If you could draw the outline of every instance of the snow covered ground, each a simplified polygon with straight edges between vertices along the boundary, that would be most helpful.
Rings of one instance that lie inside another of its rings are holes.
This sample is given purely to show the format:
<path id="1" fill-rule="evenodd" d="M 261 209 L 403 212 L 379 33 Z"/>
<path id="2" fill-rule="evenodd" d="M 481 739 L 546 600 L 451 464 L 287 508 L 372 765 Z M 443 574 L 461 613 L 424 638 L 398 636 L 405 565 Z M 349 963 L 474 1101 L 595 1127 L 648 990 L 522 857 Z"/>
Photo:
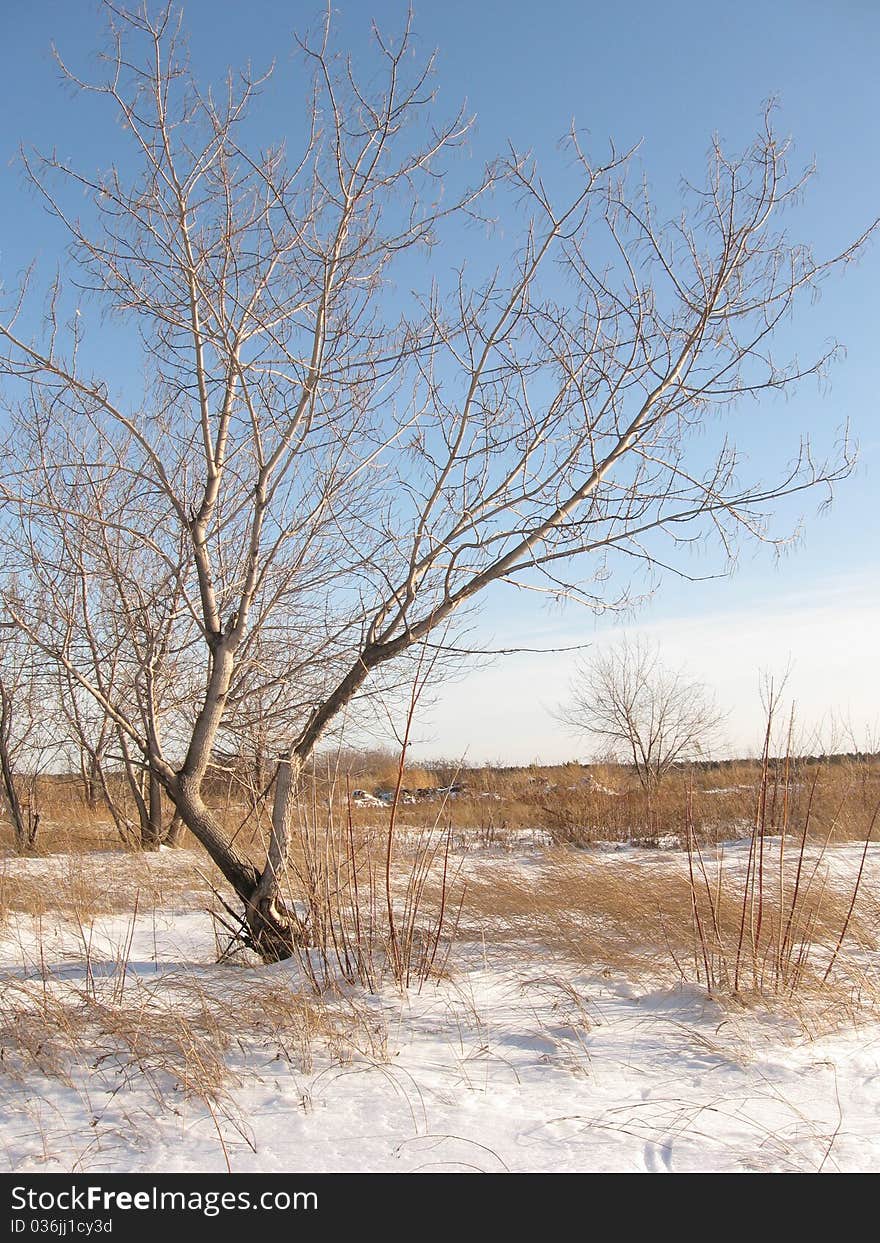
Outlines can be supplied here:
<path id="1" fill-rule="evenodd" d="M 455 948 L 446 976 L 401 999 L 390 987 L 377 997 L 310 998 L 294 962 L 271 967 L 219 964 L 213 926 L 207 913 L 178 899 L 175 906 L 78 920 L 10 913 L 0 928 L 2 1059 L 0 1063 L 0 1169 L 7 1171 L 511 1171 L 880 1170 L 880 1026 L 867 1023 L 811 1038 L 797 1021 L 754 1009 L 721 1007 L 697 988 L 659 979 L 634 981 L 610 969 L 589 970 L 536 945 L 469 939 Z M 42 878 L 47 887 L 69 860 L 5 860 L 4 872 Z M 650 851 L 608 853 L 639 868 L 652 866 Z M 844 873 L 851 874 L 858 853 L 850 845 L 839 850 Z M 681 855 L 664 851 L 662 867 L 681 866 Z M 275 1010 L 260 1003 L 268 984 Z M 880 860 L 871 853 L 872 886 Z M 162 856 L 147 867 L 171 868 Z"/>

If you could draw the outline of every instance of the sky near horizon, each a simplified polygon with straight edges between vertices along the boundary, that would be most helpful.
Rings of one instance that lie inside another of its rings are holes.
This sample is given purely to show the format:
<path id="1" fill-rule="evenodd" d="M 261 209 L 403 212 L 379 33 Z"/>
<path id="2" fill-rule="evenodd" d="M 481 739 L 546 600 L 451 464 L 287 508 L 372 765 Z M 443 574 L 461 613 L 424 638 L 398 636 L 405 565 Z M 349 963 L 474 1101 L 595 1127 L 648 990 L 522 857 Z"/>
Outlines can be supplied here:
<path id="1" fill-rule="evenodd" d="M 471 140 L 472 159 L 486 160 L 510 138 L 554 163 L 557 141 L 575 117 L 599 152 L 641 141 L 640 159 L 662 199 L 672 202 L 680 175 L 699 180 L 711 133 L 742 147 L 757 128 L 766 99 L 779 98 L 778 128 L 793 134 L 800 161 L 816 160 L 818 174 L 792 224 L 822 255 L 843 247 L 880 213 L 880 6 L 870 0 L 791 0 L 714 4 L 693 0 L 617 5 L 571 0 L 484 2 L 415 3 L 415 30 L 424 51 L 437 47 L 439 101 L 447 110 L 463 98 L 477 118 Z M 795 353 L 836 337 L 847 347 L 824 389 L 806 384 L 787 402 L 769 401 L 750 416 L 747 449 L 753 457 L 783 451 L 802 428 L 827 447 L 846 420 L 861 445 L 857 469 L 839 488 L 831 510 L 821 512 L 819 495 L 785 508 L 785 521 L 805 520 L 798 544 L 777 561 L 768 549 L 745 548 L 733 577 L 693 583 L 668 576 L 645 607 L 619 620 L 571 609 L 548 611 L 517 594 L 493 592 L 471 638 L 481 645 L 548 647 L 612 643 L 625 631 L 656 639 L 667 661 L 708 683 L 728 712 L 725 749 L 739 753 L 757 750 L 761 729 L 760 675 L 791 669 L 789 689 L 804 724 L 817 725 L 835 715 L 863 734 L 880 721 L 880 666 L 877 659 L 880 561 L 877 497 L 880 443 L 878 342 L 880 247 L 876 239 L 858 265 L 829 283 L 816 307 L 804 306 L 787 339 Z M 0 276 L 5 284 L 35 255 L 45 275 L 61 255 L 44 213 L 23 188 L 14 161 L 19 142 L 82 152 L 101 164 L 100 140 L 59 80 L 49 51 L 52 39 L 76 65 L 88 59 L 101 30 L 98 7 L 89 0 L 41 0 L 5 9 L 0 64 L 6 104 L 0 138 Z M 576 656 L 549 652 L 486 661 L 440 690 L 417 726 L 414 754 L 517 763 L 588 756 L 588 745 L 570 736 L 552 713 L 566 694 Z M 321 4 L 251 0 L 248 5 L 189 0 L 183 5 L 197 69 L 212 77 L 250 57 L 257 67 L 277 58 L 281 107 L 298 99 L 291 32 L 320 20 Z M 368 37 L 371 16 L 383 27 L 399 28 L 407 6 L 397 0 L 343 0 L 335 6 L 340 37 L 355 53 Z"/>

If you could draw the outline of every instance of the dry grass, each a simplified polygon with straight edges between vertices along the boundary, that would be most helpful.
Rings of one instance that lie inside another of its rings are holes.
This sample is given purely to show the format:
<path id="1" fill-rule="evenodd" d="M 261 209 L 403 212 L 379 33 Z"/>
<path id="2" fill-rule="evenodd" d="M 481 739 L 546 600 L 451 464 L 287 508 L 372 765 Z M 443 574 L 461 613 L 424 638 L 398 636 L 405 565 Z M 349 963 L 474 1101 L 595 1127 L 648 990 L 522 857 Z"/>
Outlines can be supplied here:
<path id="1" fill-rule="evenodd" d="M 349 802 L 341 816 L 335 816 L 332 805 L 322 807 L 315 801 L 310 808 L 300 805 L 298 822 L 285 878 L 288 906 L 298 912 L 301 930 L 299 962 L 316 991 L 322 992 L 340 979 L 375 993 L 389 980 L 404 990 L 442 973 L 456 930 L 458 893 L 455 884 L 458 866 L 450 857 L 451 833 L 435 819 L 409 834 L 397 823 L 398 802 L 389 807 L 384 824 L 378 829 L 355 827 Z"/>
<path id="2" fill-rule="evenodd" d="M 469 870 L 460 921 L 460 936 L 504 945 L 535 946 L 592 970 L 637 979 L 680 979 L 704 982 L 702 951 L 694 921 L 694 886 L 680 855 L 663 853 L 624 859 L 562 848 L 548 852 L 543 862 L 526 872 L 502 867 L 479 867 Z M 822 859 L 812 857 L 809 867 L 817 870 L 811 897 L 789 934 L 800 967 L 796 998 L 821 997 L 822 1008 L 839 1009 L 839 1019 L 875 1004 L 876 988 L 859 962 L 863 954 L 876 952 L 880 927 L 876 904 L 867 899 L 852 914 L 847 927 L 845 951 L 839 954 L 830 979 L 823 980 L 824 971 L 850 913 L 851 886 L 832 882 Z M 718 948 L 735 961 L 746 885 L 744 856 L 739 852 L 736 859 L 713 853 L 706 857 L 708 874 L 715 866 L 714 885 Z M 734 990 L 732 978 L 718 972 L 708 981 L 715 996 L 794 1006 L 797 1000 L 790 989 L 782 995 L 772 987 L 770 976 L 749 971 Z M 758 959 L 772 963 L 780 928 L 779 912 L 790 910 L 794 873 L 786 879 L 781 897 L 768 873 L 765 895 L 766 921 Z"/>
<path id="3" fill-rule="evenodd" d="M 404 766 L 401 785 L 410 789 L 461 782 L 465 792 L 442 803 L 399 804 L 396 819 L 402 847 L 407 836 L 414 838 L 441 812 L 443 827 L 474 834 L 478 842 L 504 845 L 505 835 L 527 830 L 545 830 L 557 844 L 588 846 L 600 841 L 632 841 L 648 845 L 676 836 L 684 846 L 690 797 L 693 829 L 702 844 L 744 836 L 754 821 L 761 776 L 761 759 L 672 771 L 648 806 L 634 773 L 624 766 L 569 764 L 543 767 L 463 769 L 451 763 L 420 767 Z M 798 820 L 813 790 L 811 836 L 834 841 L 862 840 L 880 795 L 880 756 L 825 759 L 789 758 L 791 815 Z M 73 777 L 43 777 L 37 790 L 41 821 L 35 854 L 122 852 L 131 848 L 121 841 L 107 813 L 87 806 Z M 394 789 L 398 759 L 383 752 L 348 757 L 331 769 L 316 762 L 305 792 L 305 802 L 339 818 L 347 816 L 347 788 Z M 240 848 L 260 862 L 269 830 L 266 806 L 253 803 L 232 779 L 209 782 L 208 803 Z M 388 821 L 388 808 L 351 808 L 353 830 L 367 834 L 380 833 Z M 15 853 L 11 826 L 0 817 L 0 853 Z M 198 844 L 186 833 L 181 846 L 198 850 Z M 781 768 L 785 758 L 771 761 Z"/>
<path id="4" fill-rule="evenodd" d="M 0 999 L 0 1076 L 9 1084 L 27 1087 L 48 1077 L 81 1095 L 85 1083 L 89 1094 L 147 1094 L 165 1113 L 180 1114 L 182 1099 L 201 1104 L 208 1112 L 229 1166 L 228 1140 L 253 1145 L 249 1124 L 236 1105 L 235 1091 L 259 1064 L 281 1061 L 303 1073 L 314 1071 L 317 1059 L 333 1066 L 361 1059 L 375 1065 L 387 1059 L 387 1039 L 383 1017 L 341 995 L 323 999 L 296 987 L 293 978 L 266 979 L 265 969 L 199 968 L 166 973 L 157 979 L 141 979 L 128 968 L 129 943 L 122 944 L 109 972 L 90 959 L 89 949 L 72 965 L 73 977 L 56 967 L 7 975 Z"/>
<path id="5" fill-rule="evenodd" d="M 534 944 L 591 969 L 642 975 L 668 971 L 668 944 L 670 929 L 677 930 L 676 941 L 680 948 L 691 946 L 691 892 L 688 879 L 677 860 L 656 856 L 650 862 L 618 861 L 611 855 L 595 855 L 561 848 L 548 852 L 542 862 L 527 872 L 499 867 L 468 870 L 459 928 L 463 937 L 486 940 L 498 944 Z"/>
<path id="6" fill-rule="evenodd" d="M 382 755 L 351 771 L 362 785 L 464 782 L 466 794 L 437 804 L 361 810 L 350 806 L 351 778 L 313 773 L 289 864 L 287 889 L 308 933 L 301 963 L 318 994 L 340 978 L 375 992 L 389 975 L 405 986 L 441 972 L 456 933 L 497 942 L 536 943 L 572 961 L 634 976 L 674 974 L 730 996 L 833 992 L 841 1004 L 872 992 L 855 965 L 860 953 L 877 948 L 877 908 L 869 889 L 850 912 L 852 893 L 825 876 L 821 852 L 828 844 L 866 839 L 880 792 L 880 761 L 869 757 L 824 761 L 764 758 L 672 773 L 648 806 L 632 772 L 614 765 L 458 771 L 454 766 L 418 771 Z M 42 854 L 64 847 L 51 873 L 0 867 L 0 920 L 18 912 L 39 917 L 59 914 L 81 928 L 100 915 L 166 906 L 210 905 L 225 890 L 200 849 L 145 857 L 108 838 L 108 824 L 83 808 L 75 783 L 53 778 L 47 789 L 54 817 L 70 817 L 66 826 L 52 819 L 39 845 Z M 450 844 L 496 845 L 521 827 L 548 831 L 557 848 L 540 852 L 532 876 L 511 867 L 469 868 L 464 898 L 455 884 Z M 213 790 L 215 811 L 242 850 L 260 860 L 269 830 L 266 806 L 242 801 L 231 779 Z M 757 937 L 753 936 L 757 870 L 749 875 L 742 850 L 724 855 L 720 843 L 753 834 L 760 819 L 760 840 L 778 839 L 784 857 L 801 848 L 811 860 L 808 886 L 791 867 L 761 867 Z M 661 838 L 678 840 L 683 852 L 648 852 L 639 858 L 572 850 L 610 839 L 655 846 Z M 846 940 L 829 982 L 821 980 L 838 942 Z M 743 910 L 749 911 L 749 936 L 743 941 Z"/>
<path id="7" fill-rule="evenodd" d="M 633 771 L 623 766 L 570 764 L 548 767 L 459 769 L 450 764 L 429 773 L 433 784 L 463 783 L 464 792 L 441 803 L 401 804 L 396 817 L 400 834 L 416 837 L 441 810 L 442 822 L 462 844 L 469 833 L 478 844 L 502 846 L 524 831 L 540 830 L 557 844 L 588 847 L 600 842 L 624 841 L 651 847 L 677 839 L 683 849 L 689 820 L 699 842 L 712 844 L 746 836 L 754 822 L 762 777 L 761 760 L 757 759 L 709 767 L 692 767 L 671 772 L 649 803 Z M 832 760 L 788 759 L 789 811 L 794 820 L 802 818 L 807 799 L 813 797 L 810 837 L 830 841 L 863 840 L 880 794 L 880 757 L 855 757 Z M 307 796 L 340 816 L 346 813 L 345 788 L 313 774 L 314 786 Z M 388 823 L 388 808 L 352 808 L 354 829 L 377 833 Z M 384 763 L 357 770 L 358 784 L 369 790 L 393 786 Z M 425 773 L 404 770 L 403 785 L 414 789 Z M 255 844 L 264 831 L 250 821 L 245 832 Z M 782 757 L 772 763 L 781 770 L 787 761 Z"/>
<path id="8" fill-rule="evenodd" d="M 29 853 L 37 857 L 66 853 L 123 852 L 126 848 L 119 838 L 111 821 L 104 816 L 79 805 L 56 811 L 54 815 L 41 815 L 38 835 L 33 848 Z M 0 823 L 0 855 L 11 855 L 16 852 L 12 827 L 4 818 Z"/>
<path id="9" fill-rule="evenodd" d="M 14 912 L 35 917 L 54 916 L 86 924 L 98 916 L 130 913 L 138 903 L 142 909 L 192 905 L 193 899 L 203 904 L 209 904 L 213 887 L 219 884 L 219 875 L 205 854 L 190 851 L 161 856 L 119 851 L 103 853 L 70 852 L 29 865 L 0 859 L 0 923 L 6 922 Z"/>
<path id="10" fill-rule="evenodd" d="M 833 871 L 820 851 L 806 859 L 799 879 L 796 858 L 788 874 L 780 875 L 778 847 L 773 856 L 767 855 L 763 891 L 758 899 L 756 878 L 738 866 L 731 867 L 718 856 L 694 873 L 690 945 L 684 945 L 682 922 L 677 922 L 675 939 L 669 941 L 682 977 L 705 984 L 713 995 L 777 997 L 783 1001 L 799 995 L 826 993 L 849 1005 L 874 1004 L 875 987 L 863 965 L 877 951 L 879 926 L 868 902 L 853 906 L 853 884 L 834 883 Z"/>
<path id="11" fill-rule="evenodd" d="M 740 1045 L 744 1028 L 761 1029 L 755 1011 L 796 1020 L 809 1035 L 878 1016 L 880 990 L 874 965 L 880 934 L 880 908 L 868 884 L 875 861 L 867 858 L 880 792 L 880 765 L 871 759 L 822 764 L 796 758 L 770 759 L 770 723 L 762 761 L 673 773 L 648 804 L 632 773 L 619 767 L 419 772 L 405 765 L 405 746 L 393 769 L 377 761 L 374 782 L 397 790 L 390 808 L 352 808 L 352 779 L 336 770 L 306 786 L 286 875 L 288 901 L 303 931 L 294 964 L 254 967 L 239 952 L 234 900 L 200 848 L 144 854 L 121 842 L 107 820 L 84 806 L 74 783 L 52 779 L 43 792 L 51 808 L 35 859 L 0 859 L 0 918 L 7 942 L 20 933 L 22 969 L 7 969 L 0 1001 L 0 1089 L 20 1098 L 49 1078 L 83 1099 L 125 1091 L 127 1108 L 174 1114 L 191 1101 L 209 1115 L 229 1168 L 231 1144 L 254 1144 L 237 1090 L 277 1060 L 297 1074 L 349 1063 L 380 1065 L 388 1059 L 385 1006 L 366 997 L 391 984 L 404 991 L 455 970 L 454 941 L 493 944 L 515 970 L 528 958 L 540 964 L 531 985 L 549 996 L 568 1062 L 576 1074 L 590 1061 L 586 1035 L 595 1017 L 578 985 L 577 968 L 655 988 L 682 981 L 701 986 L 736 1018 L 721 1038 Z M 214 908 L 218 964 L 161 962 L 155 915 Z M 212 786 L 212 807 L 240 850 L 260 862 L 269 832 L 267 801 L 248 800 L 229 778 Z M 405 785 L 448 785 L 455 778 L 466 788 L 460 797 L 412 805 L 399 796 Z M 479 849 L 515 843 L 521 830 L 543 830 L 554 844 L 536 849 L 525 860 Z M 153 970 L 131 961 L 135 933 L 153 916 Z M 680 850 L 590 850 L 582 848 L 615 840 L 646 846 L 677 838 Z M 830 848 L 852 839 L 865 847 Z"/>
<path id="12" fill-rule="evenodd" d="M 770 747 L 775 701 L 770 699 L 764 750 L 744 871 L 725 871 L 723 852 L 708 864 L 695 827 L 692 794 L 688 794 L 686 836 L 694 942 L 694 976 L 712 992 L 739 994 L 745 991 L 792 998 L 806 987 L 825 989 L 838 962 L 845 940 L 859 935 L 856 909 L 880 808 L 879 800 L 861 831 L 862 849 L 848 895 L 830 867 L 829 846 L 836 833 L 849 788 L 837 799 L 829 819 L 823 816 L 821 792 L 822 766 L 814 765 L 806 780 L 794 777 L 798 761 L 788 754 L 782 761 L 770 760 Z"/>
<path id="13" fill-rule="evenodd" d="M 558 844 L 588 846 L 603 841 L 631 841 L 648 846 L 674 837 L 683 847 L 689 828 L 699 842 L 712 844 L 749 835 L 761 796 L 762 774 L 759 761 L 714 769 L 695 769 L 673 773 L 649 801 L 632 776 L 621 771 L 608 779 L 615 795 L 586 787 L 545 789 L 536 802 L 536 820 Z M 802 824 L 811 801 L 809 833 L 811 839 L 837 842 L 864 839 L 880 795 L 880 764 L 858 761 L 835 763 L 790 759 L 787 774 L 787 814 L 793 822 Z M 768 810 L 773 831 L 782 817 L 782 802 Z M 785 757 L 771 762 L 780 777 L 785 764 Z"/>

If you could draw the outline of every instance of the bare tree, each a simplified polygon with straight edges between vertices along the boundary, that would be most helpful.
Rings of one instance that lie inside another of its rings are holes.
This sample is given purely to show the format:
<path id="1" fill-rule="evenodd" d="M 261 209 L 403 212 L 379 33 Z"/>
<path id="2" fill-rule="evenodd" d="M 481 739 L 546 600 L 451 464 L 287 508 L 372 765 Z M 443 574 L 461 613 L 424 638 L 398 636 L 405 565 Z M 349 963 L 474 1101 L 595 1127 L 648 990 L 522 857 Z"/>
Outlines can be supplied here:
<path id="1" fill-rule="evenodd" d="M 649 795 L 655 792 L 669 770 L 679 763 L 707 756 L 716 743 L 724 717 L 705 685 L 663 665 L 659 648 L 639 638 L 600 652 L 593 660 L 580 666 L 573 680 L 570 699 L 559 715 L 574 731 L 592 738 L 617 759 L 632 763 L 642 787 Z"/>
<path id="2" fill-rule="evenodd" d="M 802 191 L 768 118 L 752 147 L 734 159 L 713 144 L 705 189 L 686 191 L 680 221 L 662 225 L 640 183 L 630 188 L 633 152 L 594 163 L 571 134 L 572 184 L 553 195 L 531 159 L 511 148 L 476 184 L 457 193 L 450 158 L 469 128 L 463 115 L 438 123 L 429 86 L 433 64 L 415 60 L 408 26 L 393 44 L 378 33 L 360 71 L 332 50 L 329 25 L 300 48 L 313 73 L 305 127 L 292 117 L 290 149 L 251 143 L 242 124 L 261 79 L 231 76 L 223 91 L 202 91 L 190 73 L 176 15 L 107 5 L 111 38 L 102 80 L 88 83 L 63 65 L 69 82 L 106 100 L 123 122 L 128 162 L 95 174 L 31 153 L 24 164 L 42 199 L 70 233 L 78 300 L 56 283 L 42 330 L 30 331 L 27 280 L 0 325 L 15 448 L 4 486 L 8 556 L 21 584 L 39 582 L 56 607 L 36 613 L 27 587 L 6 593 L 7 616 L 103 707 L 241 897 L 253 940 L 267 958 L 287 955 L 301 930 L 281 894 L 302 764 L 380 675 L 424 647 L 451 645 L 453 622 L 499 582 L 606 608 L 611 570 L 668 564 L 678 546 L 713 532 L 729 558 L 739 535 L 770 540 L 767 519 L 777 498 L 841 478 L 851 466 L 847 445 L 818 462 L 804 443 L 778 477 L 743 477 L 741 456 L 727 438 L 710 455 L 704 430 L 743 402 L 818 372 L 829 357 L 784 366 L 770 355 L 774 331 L 833 268 L 855 256 L 864 238 L 821 262 L 775 223 Z M 245 856 L 204 801 L 204 774 L 249 689 L 280 687 L 288 726 L 277 764 L 270 842 L 259 866 Z M 163 729 L 143 654 L 137 655 L 144 716 L 96 672 L 118 641 L 116 618 L 174 595 L 180 600 L 166 639 L 187 672 L 191 707 Z M 59 579 L 74 528 L 79 545 L 107 565 L 97 661 L 85 658 Z M 491 276 L 470 278 L 463 262 L 468 226 L 489 193 L 522 233 Z M 143 361 L 144 385 L 114 383 L 84 329 L 94 300 Z M 89 480 L 112 483 L 113 507 L 88 500 Z M 390 284 L 396 270 L 407 288 L 424 275 L 424 297 L 415 300 Z M 443 242 L 458 248 L 457 267 L 440 261 Z"/>
<path id="3" fill-rule="evenodd" d="M 157 565 L 154 553 L 116 524 L 122 514 L 148 524 L 149 498 L 139 498 L 135 511 L 124 493 L 131 483 L 125 474 L 81 453 L 82 446 L 72 447 L 69 428 L 54 416 L 42 420 L 34 411 L 26 437 L 33 465 L 38 463 L 44 491 L 39 499 L 41 515 L 55 515 L 50 522 L 33 521 L 33 511 L 21 510 L 19 528 L 26 565 L 40 569 L 28 588 L 39 592 L 39 606 L 29 610 L 45 634 L 51 633 L 66 658 L 57 664 L 56 702 L 69 739 L 75 745 L 88 805 L 104 802 L 123 837 L 155 849 L 165 838 L 161 783 L 107 704 L 114 704 L 145 738 L 169 725 L 187 731 L 186 715 L 199 672 L 187 663 L 187 642 L 193 636 L 180 630 L 181 590 Z M 83 684 L 82 673 L 100 693 L 97 698 Z"/>
<path id="4" fill-rule="evenodd" d="M 0 788 L 12 825 L 16 850 L 24 855 L 35 847 L 41 820 L 39 779 L 61 755 L 63 744 L 52 727 L 55 723 L 51 709 L 47 711 L 47 693 L 49 678 L 40 652 L 21 634 L 7 625 L 0 628 Z"/>

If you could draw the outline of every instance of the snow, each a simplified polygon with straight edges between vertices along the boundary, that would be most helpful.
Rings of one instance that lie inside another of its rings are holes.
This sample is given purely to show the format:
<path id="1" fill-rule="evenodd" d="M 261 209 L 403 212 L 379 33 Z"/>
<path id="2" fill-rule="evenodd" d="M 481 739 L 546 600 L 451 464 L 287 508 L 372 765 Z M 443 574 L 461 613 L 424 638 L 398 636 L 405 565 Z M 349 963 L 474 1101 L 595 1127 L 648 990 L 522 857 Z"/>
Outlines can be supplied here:
<path id="1" fill-rule="evenodd" d="M 10 914 L 0 929 L 0 966 L 5 982 L 70 1002 L 124 1003 L 131 1014 L 143 1014 L 158 1001 L 172 1015 L 194 994 L 230 1000 L 237 989 L 257 998 L 265 985 L 320 1007 L 354 1036 L 346 1048 L 322 1039 L 304 1056 L 291 1030 L 289 1047 L 275 1034 L 241 1025 L 223 1051 L 227 1082 L 203 1093 L 185 1090 L 174 1064 L 132 1055 L 108 1029 L 72 1051 L 60 1072 L 43 1073 L 5 1051 L 0 1071 L 0 1168 L 7 1171 L 511 1171 L 826 1171 L 880 1169 L 880 1025 L 843 1026 L 813 1040 L 795 1020 L 756 1009 L 722 1007 L 698 988 L 586 970 L 535 945 L 464 943 L 455 948 L 447 976 L 403 997 L 389 987 L 374 999 L 350 992 L 311 1002 L 296 963 L 266 967 L 219 964 L 210 916 L 191 903 L 190 908 L 146 910 L 87 921 L 87 956 L 80 930 L 67 919 Z M 609 857 L 632 866 L 681 866 L 681 855 L 632 849 Z M 65 860 L 6 860 L 5 871 L 53 877 Z M 540 857 L 498 856 L 474 863 L 540 875 Z M 861 845 L 834 848 L 847 877 L 857 868 Z M 160 872 L 176 863 L 164 853 L 145 865 Z"/>

